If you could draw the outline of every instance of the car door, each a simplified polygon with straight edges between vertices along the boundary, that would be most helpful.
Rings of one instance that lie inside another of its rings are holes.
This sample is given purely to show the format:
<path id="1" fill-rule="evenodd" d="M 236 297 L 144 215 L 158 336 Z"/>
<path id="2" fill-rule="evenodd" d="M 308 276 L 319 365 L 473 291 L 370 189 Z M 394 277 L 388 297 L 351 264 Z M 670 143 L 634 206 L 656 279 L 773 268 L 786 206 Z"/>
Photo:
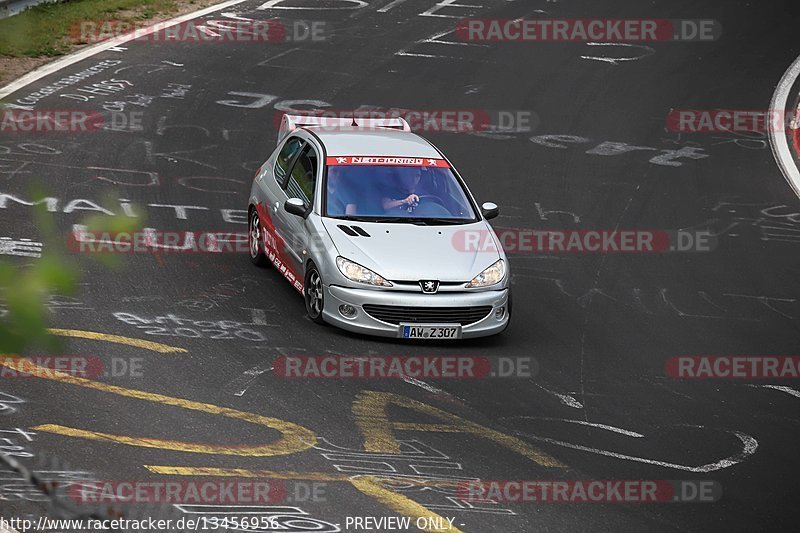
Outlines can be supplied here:
<path id="1" fill-rule="evenodd" d="M 286 222 L 282 215 L 283 203 L 287 198 L 284 190 L 291 168 L 307 142 L 298 136 L 290 136 L 282 144 L 273 161 L 272 158 L 264 165 L 256 180 L 260 188 L 259 203 L 259 214 L 264 230 L 264 243 L 267 251 L 277 255 L 280 262 L 287 261 L 286 241 L 288 234 L 285 226 Z M 270 257 L 271 261 L 275 262 L 274 258 Z M 276 266 L 280 267 L 276 261 Z"/>
<path id="2" fill-rule="evenodd" d="M 311 143 L 306 143 L 294 163 L 287 177 L 284 191 L 285 195 L 284 202 L 290 198 L 299 198 L 304 203 L 309 213 L 313 208 L 316 187 L 320 169 L 320 162 L 317 151 Z M 296 272 L 303 272 L 307 248 L 309 240 L 309 226 L 305 218 L 288 213 L 285 209 L 280 209 L 281 227 L 285 233 L 285 240 L 287 249 L 296 265 Z"/>
<path id="3" fill-rule="evenodd" d="M 270 167 L 270 161 L 266 162 L 258 176 L 257 181 L 262 192 L 265 205 L 262 206 L 272 218 L 274 213 L 278 210 L 285 197 L 283 192 L 289 172 L 297 157 L 301 152 L 305 144 L 304 140 L 296 136 L 291 136 L 285 140 Z"/>

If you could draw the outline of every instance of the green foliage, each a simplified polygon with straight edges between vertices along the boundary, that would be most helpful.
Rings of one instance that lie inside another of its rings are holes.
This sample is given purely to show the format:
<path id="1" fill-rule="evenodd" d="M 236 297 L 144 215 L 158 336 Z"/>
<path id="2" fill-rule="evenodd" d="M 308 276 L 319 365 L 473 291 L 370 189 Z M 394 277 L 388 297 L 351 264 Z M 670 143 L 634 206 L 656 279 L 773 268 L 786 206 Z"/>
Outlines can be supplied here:
<path id="1" fill-rule="evenodd" d="M 32 348 L 44 348 L 50 353 L 61 351 L 61 339 L 48 334 L 48 310 L 46 304 L 52 294 L 73 295 L 78 285 L 79 271 L 76 261 L 64 252 L 64 240 L 59 240 L 57 228 L 51 214 L 47 212 L 45 206 L 38 205 L 35 216 L 40 232 L 40 238 L 44 244 L 42 257 L 23 267 L 0 260 L 0 353 L 20 353 Z M 128 217 L 115 216 L 111 217 L 91 217 L 83 222 L 94 231 L 135 231 L 139 223 Z M 110 267 L 119 267 L 119 258 L 112 255 L 96 254 L 91 257 Z M 35 197 L 45 197 L 41 190 L 34 192 Z"/>
<path id="2" fill-rule="evenodd" d="M 105 21 L 110 20 L 131 21 L 174 12 L 177 6 L 174 0 L 72 0 L 68 2 L 42 4 L 34 6 L 15 16 L 0 20 L 0 56 L 23 57 L 58 56 L 67 53 L 73 44 L 82 44 L 78 41 L 69 41 L 70 34 L 75 34 L 74 28 L 79 27 L 82 21 Z"/>
<path id="3" fill-rule="evenodd" d="M 77 277 L 73 266 L 65 264 L 54 257 L 43 257 L 30 268 L 16 268 L 8 264 L 0 263 L 0 285 L 5 287 L 2 293 L 4 297 L 5 315 L 0 320 L 0 353 L 19 353 L 31 347 L 41 346 L 50 351 L 59 351 L 60 347 L 59 339 L 50 336 L 47 331 L 46 317 L 47 309 L 45 304 L 51 293 L 70 294 L 74 292 Z"/>

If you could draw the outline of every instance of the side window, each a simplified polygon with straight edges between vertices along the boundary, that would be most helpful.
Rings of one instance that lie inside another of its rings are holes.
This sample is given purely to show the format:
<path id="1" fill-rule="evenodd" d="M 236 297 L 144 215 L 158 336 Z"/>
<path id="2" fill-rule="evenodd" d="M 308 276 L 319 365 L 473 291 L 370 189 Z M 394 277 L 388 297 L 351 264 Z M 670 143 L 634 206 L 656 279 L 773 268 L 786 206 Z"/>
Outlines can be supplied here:
<path id="1" fill-rule="evenodd" d="M 317 154 L 313 148 L 309 143 L 303 150 L 291 170 L 291 174 L 287 183 L 286 192 L 289 198 L 293 197 L 302 199 L 307 206 L 311 205 L 313 199 L 316 182 L 318 163 Z"/>
<path id="2" fill-rule="evenodd" d="M 277 157 L 274 172 L 276 181 L 282 186 L 289 166 L 297 153 L 304 143 L 299 137 L 291 137 L 284 145 Z"/>

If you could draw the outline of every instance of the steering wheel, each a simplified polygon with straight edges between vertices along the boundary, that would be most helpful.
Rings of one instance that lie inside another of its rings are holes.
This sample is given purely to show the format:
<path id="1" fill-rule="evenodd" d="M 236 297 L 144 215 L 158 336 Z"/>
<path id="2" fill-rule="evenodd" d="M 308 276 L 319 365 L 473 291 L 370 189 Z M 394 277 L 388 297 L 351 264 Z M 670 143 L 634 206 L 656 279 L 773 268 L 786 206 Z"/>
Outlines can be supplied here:
<path id="1" fill-rule="evenodd" d="M 432 201 L 446 208 L 446 206 L 443 200 L 437 196 L 433 195 L 418 195 L 419 199 L 420 199 L 420 203 L 424 200 Z"/>
<path id="2" fill-rule="evenodd" d="M 450 211 L 439 197 L 432 195 L 420 195 L 420 201 L 416 206 L 413 211 L 417 216 L 432 217 L 449 217 L 453 215 Z"/>

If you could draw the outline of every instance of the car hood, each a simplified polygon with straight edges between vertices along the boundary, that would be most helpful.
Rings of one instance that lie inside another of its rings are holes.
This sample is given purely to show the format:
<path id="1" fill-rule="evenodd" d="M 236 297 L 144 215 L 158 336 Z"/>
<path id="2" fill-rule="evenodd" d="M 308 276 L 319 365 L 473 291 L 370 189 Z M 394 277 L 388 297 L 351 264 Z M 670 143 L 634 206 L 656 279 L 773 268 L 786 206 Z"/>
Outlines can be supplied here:
<path id="1" fill-rule="evenodd" d="M 340 255 L 369 269 L 390 281 L 416 281 L 430 279 L 446 282 L 468 282 L 501 257 L 496 238 L 490 226 L 484 221 L 461 225 L 444 225 L 428 226 L 403 223 L 374 223 L 324 218 L 323 223 Z M 341 229 L 339 225 L 352 227 L 357 225 L 370 236 L 351 236 Z M 481 245 L 468 247 L 464 245 L 466 235 L 479 236 Z"/>

